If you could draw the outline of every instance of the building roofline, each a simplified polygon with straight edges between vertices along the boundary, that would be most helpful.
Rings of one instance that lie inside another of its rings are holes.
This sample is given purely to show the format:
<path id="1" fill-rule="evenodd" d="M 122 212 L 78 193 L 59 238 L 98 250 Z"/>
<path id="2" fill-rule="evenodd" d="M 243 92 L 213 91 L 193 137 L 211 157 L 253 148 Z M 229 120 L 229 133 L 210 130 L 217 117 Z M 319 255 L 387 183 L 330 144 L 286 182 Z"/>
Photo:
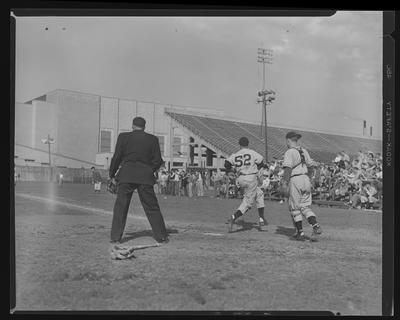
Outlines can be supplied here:
<path id="1" fill-rule="evenodd" d="M 350 137 L 376 141 L 382 141 L 382 139 L 376 137 L 372 137 L 358 136 L 353 134 L 339 133 L 328 131 L 322 131 L 304 127 L 290 126 L 283 126 L 279 124 L 272 123 L 268 123 L 269 126 L 276 128 L 287 130 L 299 130 L 314 133 L 333 135 L 346 137 Z M 255 125 L 261 125 L 259 123 L 230 116 L 220 116 L 214 115 L 208 116 L 192 113 L 189 111 L 181 114 L 197 116 L 219 120 L 232 121 L 240 123 L 245 123 Z M 174 113 L 179 113 L 178 111 Z"/>
<path id="2" fill-rule="evenodd" d="M 130 101 L 153 104 L 167 108 L 183 111 L 184 112 L 177 112 L 175 113 L 190 114 L 197 116 L 213 118 L 219 120 L 235 121 L 237 122 L 258 125 L 259 123 L 230 116 L 226 116 L 222 110 L 214 109 L 209 109 L 201 108 L 194 106 L 186 106 L 159 102 L 155 101 L 151 101 L 139 100 L 131 98 L 124 98 L 113 96 L 109 96 L 90 93 L 80 91 L 76 90 L 66 89 L 57 88 L 48 92 L 43 95 L 47 95 L 56 91 L 65 91 L 87 95 Z M 269 123 L 270 126 L 286 130 L 298 130 L 316 133 L 333 135 L 363 139 L 377 141 L 382 141 L 382 138 L 374 137 L 366 137 L 361 135 L 357 135 L 348 133 L 338 133 L 330 131 L 322 131 L 304 127 L 290 126 L 290 127 L 279 124 Z M 27 104 L 31 104 L 33 100 L 35 100 L 38 98 L 34 98 L 24 103 Z"/>
<path id="3" fill-rule="evenodd" d="M 50 91 L 44 94 L 45 95 L 52 93 L 56 91 L 64 91 L 81 94 L 107 98 L 113 99 L 117 99 L 121 100 L 128 101 L 143 103 L 154 104 L 159 107 L 167 107 L 181 109 L 195 109 L 199 110 L 199 113 L 203 113 L 205 114 L 210 113 L 214 114 L 218 113 L 222 115 L 224 111 L 216 109 L 207 108 L 202 108 L 194 106 L 182 105 L 167 103 L 165 103 L 157 101 L 151 101 L 138 99 L 121 97 L 104 95 L 97 94 L 84 92 L 76 90 L 58 88 Z M 25 103 L 27 103 L 37 99 L 38 98 L 34 98 Z"/>

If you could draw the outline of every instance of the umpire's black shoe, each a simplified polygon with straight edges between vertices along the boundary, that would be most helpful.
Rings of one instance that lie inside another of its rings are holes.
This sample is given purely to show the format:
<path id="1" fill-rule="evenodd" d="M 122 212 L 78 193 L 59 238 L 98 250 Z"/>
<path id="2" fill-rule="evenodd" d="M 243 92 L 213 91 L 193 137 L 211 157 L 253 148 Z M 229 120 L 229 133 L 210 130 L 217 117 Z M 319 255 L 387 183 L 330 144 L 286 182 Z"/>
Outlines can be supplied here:
<path id="1" fill-rule="evenodd" d="M 156 239 L 156 241 L 160 244 L 165 244 L 169 242 L 169 238 L 168 237 L 164 237 L 166 238 Z"/>

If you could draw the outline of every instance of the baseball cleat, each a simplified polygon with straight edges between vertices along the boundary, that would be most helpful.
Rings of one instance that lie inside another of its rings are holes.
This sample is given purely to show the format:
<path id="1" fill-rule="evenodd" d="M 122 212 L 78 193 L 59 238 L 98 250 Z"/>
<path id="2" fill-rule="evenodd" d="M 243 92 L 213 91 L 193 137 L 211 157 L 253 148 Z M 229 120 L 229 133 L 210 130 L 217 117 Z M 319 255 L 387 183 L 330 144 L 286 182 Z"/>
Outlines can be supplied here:
<path id="1" fill-rule="evenodd" d="M 315 225 L 317 226 L 313 227 L 313 231 L 317 234 L 320 235 L 322 232 L 321 227 L 319 225 Z"/>
<path id="2" fill-rule="evenodd" d="M 265 226 L 269 225 L 268 224 L 267 220 L 265 219 L 260 218 L 258 224 L 259 231 L 262 231 L 262 227 Z"/>
<path id="3" fill-rule="evenodd" d="M 304 241 L 306 240 L 304 232 L 299 232 L 301 233 L 296 232 L 292 237 L 293 240 L 300 241 Z"/>
<path id="4" fill-rule="evenodd" d="M 230 217 L 227 222 L 228 226 L 228 233 L 231 233 L 233 230 L 233 226 L 236 222 L 235 221 L 232 217 Z"/>
<path id="5" fill-rule="evenodd" d="M 320 226 L 315 226 L 314 228 L 313 226 L 313 231 L 311 235 L 310 240 L 312 242 L 317 242 L 319 239 L 322 232 Z"/>

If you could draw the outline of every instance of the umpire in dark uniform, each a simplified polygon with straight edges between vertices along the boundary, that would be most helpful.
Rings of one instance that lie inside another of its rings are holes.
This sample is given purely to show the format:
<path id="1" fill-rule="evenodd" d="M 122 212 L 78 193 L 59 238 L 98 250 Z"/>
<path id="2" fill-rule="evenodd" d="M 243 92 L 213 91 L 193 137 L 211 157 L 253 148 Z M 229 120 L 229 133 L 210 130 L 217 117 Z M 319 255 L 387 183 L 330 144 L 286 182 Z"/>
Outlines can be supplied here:
<path id="1" fill-rule="evenodd" d="M 120 242 L 125 226 L 130 203 L 133 192 L 137 189 L 140 200 L 152 229 L 155 240 L 160 243 L 164 242 L 168 242 L 168 236 L 163 217 L 153 187 L 156 181 L 154 173 L 160 168 L 163 163 L 160 150 L 159 142 L 156 136 L 144 132 L 146 121 L 140 117 L 133 118 L 132 126 L 133 132 L 128 132 L 120 133 L 118 137 L 113 157 L 111 161 L 109 172 L 110 179 L 115 179 L 118 185 L 117 192 L 117 196 L 113 211 L 113 217 L 111 231 L 111 242 Z"/>

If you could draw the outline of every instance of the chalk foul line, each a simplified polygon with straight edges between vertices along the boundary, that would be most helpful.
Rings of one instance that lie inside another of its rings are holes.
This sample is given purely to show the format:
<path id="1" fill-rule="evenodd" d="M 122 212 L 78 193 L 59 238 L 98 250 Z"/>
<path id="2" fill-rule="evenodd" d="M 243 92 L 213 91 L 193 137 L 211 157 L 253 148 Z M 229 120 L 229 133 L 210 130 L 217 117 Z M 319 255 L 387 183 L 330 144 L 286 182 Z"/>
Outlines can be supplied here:
<path id="1" fill-rule="evenodd" d="M 50 204 L 54 204 L 76 209 L 82 211 L 88 211 L 93 213 L 100 214 L 112 215 L 113 213 L 114 212 L 98 208 L 91 207 L 75 204 L 72 203 L 44 197 L 21 193 L 15 193 L 15 195 L 26 199 L 42 202 Z M 142 216 L 134 216 L 127 214 L 130 216 L 136 219 L 142 220 L 146 220 L 147 222 L 147 218 Z"/>

